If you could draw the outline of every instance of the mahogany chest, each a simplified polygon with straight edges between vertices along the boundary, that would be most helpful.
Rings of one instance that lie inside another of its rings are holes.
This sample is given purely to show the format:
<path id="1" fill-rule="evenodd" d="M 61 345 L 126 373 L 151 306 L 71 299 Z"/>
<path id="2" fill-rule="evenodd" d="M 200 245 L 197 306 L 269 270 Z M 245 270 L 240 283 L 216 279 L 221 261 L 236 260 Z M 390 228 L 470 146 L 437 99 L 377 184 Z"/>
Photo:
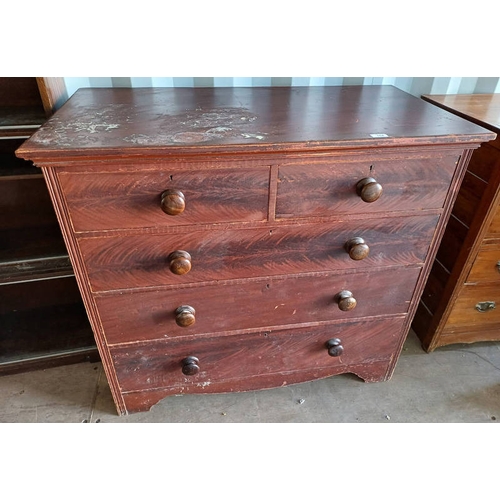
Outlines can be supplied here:
<path id="1" fill-rule="evenodd" d="M 500 136 L 482 146 L 472 156 L 454 206 L 413 323 L 413 328 L 421 340 L 425 350 L 431 351 L 440 346 L 456 343 L 500 340 Z M 498 134 L 500 130 L 500 94 L 477 94 L 473 95 L 441 95 L 423 96 L 424 99 L 456 115 L 461 116 Z"/>
<path id="2" fill-rule="evenodd" d="M 167 395 L 254 390 L 281 386 L 351 372 L 369 382 L 387 380 L 392 375 L 472 151 L 495 134 L 390 86 L 361 87 L 150 89 L 80 89 L 16 154 L 32 161 L 43 170 L 71 258 L 118 412 L 122 414 L 148 409 Z"/>

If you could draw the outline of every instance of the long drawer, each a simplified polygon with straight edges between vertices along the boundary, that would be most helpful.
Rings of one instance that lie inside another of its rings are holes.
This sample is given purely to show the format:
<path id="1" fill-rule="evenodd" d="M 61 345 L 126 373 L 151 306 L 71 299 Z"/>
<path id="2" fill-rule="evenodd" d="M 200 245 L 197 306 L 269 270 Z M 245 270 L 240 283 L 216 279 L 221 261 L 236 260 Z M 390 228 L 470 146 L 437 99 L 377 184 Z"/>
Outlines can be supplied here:
<path id="1" fill-rule="evenodd" d="M 407 313 L 420 268 L 395 267 L 380 271 L 344 274 L 324 274 L 241 282 L 228 282 L 215 285 L 179 288 L 174 290 L 156 289 L 144 292 L 107 294 L 95 296 L 108 344 L 201 335 L 240 330 L 274 328 L 286 325 L 327 322 L 372 316 Z M 355 307 L 349 310 L 339 309 L 353 303 L 348 300 L 339 301 L 339 293 L 344 291 L 351 292 L 356 302 Z M 178 321 L 186 316 L 195 323 L 188 326 L 179 326 Z M 189 315 L 178 308 L 182 306 L 189 306 L 195 311 Z"/>
<path id="2" fill-rule="evenodd" d="M 264 228 L 219 231 L 197 230 L 179 234 L 166 234 L 122 236 L 99 238 L 80 238 L 79 244 L 86 263 L 91 286 L 94 291 L 187 284 L 211 281 L 350 269 L 369 269 L 382 266 L 419 264 L 423 262 L 439 216 L 415 216 L 410 217 L 375 219 L 345 223 L 297 225 L 275 225 Z M 368 246 L 368 255 L 360 260 L 353 260 L 347 250 L 365 252 Z M 363 238 L 362 244 L 355 238 Z M 350 242 L 354 244 L 350 247 L 345 245 Z"/>
<path id="3" fill-rule="evenodd" d="M 134 171 L 116 169 L 108 172 L 87 173 L 61 172 L 59 178 L 65 193 L 73 228 L 76 232 L 149 227 L 180 226 L 208 223 L 244 221 L 262 221 L 267 219 L 268 211 L 269 170 L 265 165 L 260 168 L 246 168 L 206 169 L 193 167 L 182 171 L 168 165 L 161 164 L 148 171 L 148 164 Z M 173 215 L 162 210 L 162 193 L 171 192 L 172 203 L 181 196 L 184 206 L 182 212 Z"/>
<path id="4" fill-rule="evenodd" d="M 323 370 L 322 376 L 335 373 L 350 371 L 350 367 L 362 364 L 369 366 L 380 360 L 390 359 L 400 342 L 403 319 L 400 317 L 374 321 L 363 321 L 287 331 L 264 332 L 226 337 L 199 338 L 195 340 L 171 340 L 134 345 L 117 346 L 110 348 L 120 387 L 123 392 L 155 389 L 163 387 L 168 387 L 179 392 L 206 392 L 217 391 L 218 385 L 223 384 L 225 390 L 238 390 L 237 380 L 245 380 L 246 389 L 252 388 L 247 379 L 278 374 L 291 374 L 295 372 L 317 370 L 316 376 Z M 188 376 L 183 373 L 183 360 L 189 357 L 197 358 L 198 373 Z M 327 341 L 338 338 L 342 352 L 337 349 L 334 356 L 329 355 Z M 259 388 L 258 382 L 254 382 L 254 388 Z"/>
<path id="5" fill-rule="evenodd" d="M 276 210 L 276 218 L 288 218 L 330 216 L 348 213 L 371 213 L 442 208 L 459 156 L 458 152 L 449 156 L 430 158 L 385 158 L 376 156 L 362 161 L 342 162 L 331 160 L 324 160 L 299 164 L 280 165 L 279 170 Z M 362 200 L 356 188 L 359 181 L 370 178 L 374 179 L 382 187 L 382 195 L 375 201 L 367 203 Z"/>

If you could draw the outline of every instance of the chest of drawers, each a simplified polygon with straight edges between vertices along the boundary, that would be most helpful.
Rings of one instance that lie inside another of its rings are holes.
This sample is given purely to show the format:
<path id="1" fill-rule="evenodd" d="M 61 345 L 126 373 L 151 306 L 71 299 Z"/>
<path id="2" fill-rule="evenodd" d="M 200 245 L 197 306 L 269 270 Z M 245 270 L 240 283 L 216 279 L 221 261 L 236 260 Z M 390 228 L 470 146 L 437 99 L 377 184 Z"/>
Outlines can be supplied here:
<path id="1" fill-rule="evenodd" d="M 391 377 L 472 150 L 493 137 L 492 133 L 391 87 L 160 89 L 81 89 L 16 154 L 34 161 L 44 173 L 67 245 L 119 414 L 146 410 L 168 395 L 265 389 L 351 372 L 368 381 L 383 381 Z"/>
<path id="2" fill-rule="evenodd" d="M 413 328 L 421 340 L 427 352 L 448 344 L 500 340 L 500 136 L 489 142 L 473 153 L 455 203 L 445 232 L 413 323 Z M 480 94 L 476 95 L 445 95 L 423 96 L 424 99 L 450 112 L 468 119 L 498 134 L 500 130 L 500 94 Z"/>

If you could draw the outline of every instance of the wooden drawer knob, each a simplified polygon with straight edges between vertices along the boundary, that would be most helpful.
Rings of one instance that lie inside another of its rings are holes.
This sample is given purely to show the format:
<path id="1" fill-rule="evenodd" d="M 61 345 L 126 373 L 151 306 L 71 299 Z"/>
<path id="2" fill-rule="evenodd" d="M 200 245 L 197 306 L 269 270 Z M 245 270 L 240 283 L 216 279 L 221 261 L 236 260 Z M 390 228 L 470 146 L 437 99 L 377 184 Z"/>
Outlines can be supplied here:
<path id="1" fill-rule="evenodd" d="M 361 260 L 366 258 L 369 254 L 369 247 L 366 243 L 363 238 L 357 237 L 353 238 L 346 242 L 345 248 L 349 255 L 351 259 L 356 260 Z"/>
<path id="2" fill-rule="evenodd" d="M 343 311 L 349 311 L 355 308 L 357 304 L 357 302 L 353 295 L 351 291 L 340 291 L 336 296 L 336 300 L 338 304 L 339 309 Z"/>
<path id="3" fill-rule="evenodd" d="M 192 306 L 184 305 L 179 307 L 175 311 L 175 316 L 176 314 L 175 320 L 178 326 L 183 327 L 187 327 L 192 326 L 195 322 L 195 310 Z"/>
<path id="4" fill-rule="evenodd" d="M 328 354 L 333 357 L 337 357 L 343 354 L 344 349 L 342 345 L 341 344 L 341 340 L 337 338 L 335 338 L 328 341 L 327 340 L 326 346 L 328 350 Z"/>
<path id="5" fill-rule="evenodd" d="M 165 190 L 161 195 L 161 208 L 166 214 L 174 216 L 181 214 L 185 208 L 185 199 L 184 195 L 181 191 L 177 190 Z"/>
<path id="6" fill-rule="evenodd" d="M 361 180 L 357 183 L 356 187 L 356 191 L 363 201 L 369 203 L 373 202 L 379 199 L 382 194 L 383 189 L 381 185 L 372 177 L 368 177 Z"/>
<path id="7" fill-rule="evenodd" d="M 188 356 L 181 361 L 183 374 L 189 376 L 196 375 L 199 371 L 200 369 L 198 363 L 199 363 L 199 359 L 193 356 Z"/>
<path id="8" fill-rule="evenodd" d="M 170 271 L 174 274 L 178 275 L 182 275 L 188 273 L 191 269 L 191 255 L 185 251 L 179 250 L 171 253 L 168 257 Z"/>

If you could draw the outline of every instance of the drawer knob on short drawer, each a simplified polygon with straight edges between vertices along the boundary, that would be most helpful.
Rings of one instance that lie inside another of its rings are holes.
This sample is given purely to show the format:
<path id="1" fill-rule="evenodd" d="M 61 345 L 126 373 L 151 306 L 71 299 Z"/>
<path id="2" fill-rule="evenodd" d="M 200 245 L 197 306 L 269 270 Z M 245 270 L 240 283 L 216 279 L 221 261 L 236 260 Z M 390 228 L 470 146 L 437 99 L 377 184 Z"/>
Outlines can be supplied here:
<path id="1" fill-rule="evenodd" d="M 328 350 L 328 354 L 333 357 L 337 357 L 343 354 L 344 349 L 342 345 L 341 344 L 341 340 L 337 338 L 335 338 L 328 341 L 327 340 L 326 346 Z"/>
<path id="2" fill-rule="evenodd" d="M 351 259 L 356 260 L 360 260 L 364 259 L 368 256 L 369 252 L 369 248 L 363 238 L 357 237 L 353 238 L 346 242 L 345 248 L 349 255 Z"/>
<path id="3" fill-rule="evenodd" d="M 199 359 L 193 356 L 188 356 L 182 360 L 182 370 L 183 374 L 189 376 L 196 375 L 199 371 L 200 369 L 198 365 L 199 361 Z"/>
<path id="4" fill-rule="evenodd" d="M 184 211 L 185 207 L 185 199 L 184 195 L 181 191 L 177 190 L 165 190 L 161 195 L 161 207 L 163 211 L 169 215 L 175 216 L 180 214 Z"/>
<path id="5" fill-rule="evenodd" d="M 195 322 L 195 310 L 192 306 L 185 305 L 178 307 L 175 311 L 176 316 L 175 320 L 178 326 L 185 327 L 192 326 Z"/>
<path id="6" fill-rule="evenodd" d="M 336 300 L 338 304 L 339 309 L 343 311 L 349 311 L 355 308 L 357 304 L 357 302 L 353 295 L 351 291 L 342 291 L 336 295 Z"/>
<path id="7" fill-rule="evenodd" d="M 170 271 L 174 274 L 178 275 L 182 275 L 188 273 L 191 269 L 191 255 L 185 251 L 179 250 L 171 253 L 168 257 Z"/>
<path id="8" fill-rule="evenodd" d="M 356 191 L 363 201 L 369 203 L 373 202 L 379 199 L 382 194 L 383 189 L 381 185 L 373 177 L 369 177 L 361 180 L 357 183 L 356 187 Z"/>

